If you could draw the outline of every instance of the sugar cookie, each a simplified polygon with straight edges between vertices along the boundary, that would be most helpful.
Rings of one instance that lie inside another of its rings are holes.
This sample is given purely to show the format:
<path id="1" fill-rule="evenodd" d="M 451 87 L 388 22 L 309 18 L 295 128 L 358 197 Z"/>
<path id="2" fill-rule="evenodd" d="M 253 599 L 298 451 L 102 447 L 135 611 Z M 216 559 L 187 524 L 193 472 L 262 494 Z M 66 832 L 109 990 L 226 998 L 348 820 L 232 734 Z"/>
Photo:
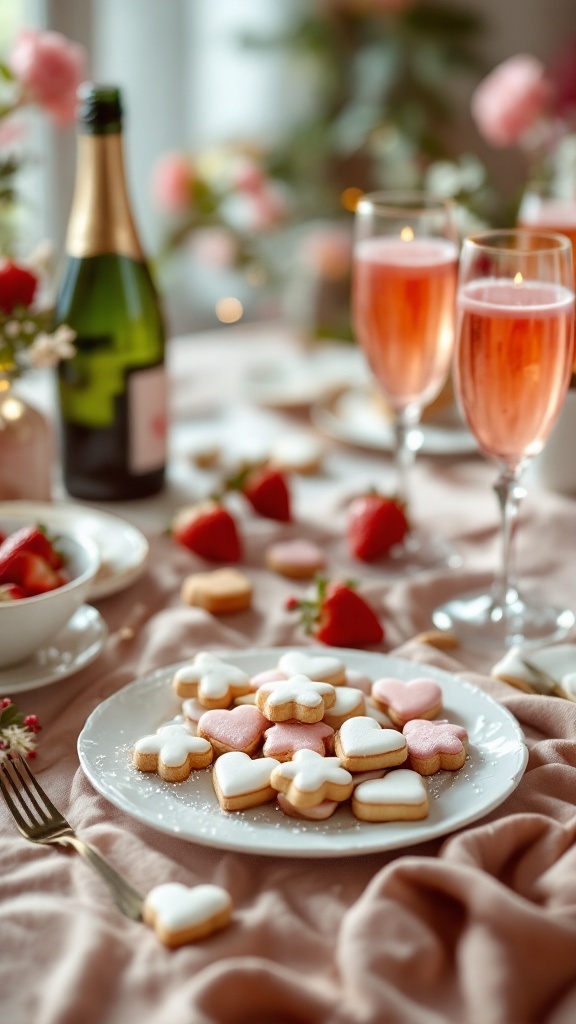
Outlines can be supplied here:
<path id="1" fill-rule="evenodd" d="M 352 797 L 352 811 L 359 820 L 375 822 L 420 820 L 428 816 L 429 806 L 427 789 L 422 777 L 412 770 L 400 768 L 389 772 L 382 779 L 365 782 L 355 788 Z"/>
<path id="2" fill-rule="evenodd" d="M 383 729 L 370 717 L 362 716 L 347 719 L 335 735 L 335 750 L 344 767 L 351 771 L 365 771 L 396 766 L 407 760 L 407 741 L 401 733 L 393 729 Z"/>
<path id="3" fill-rule="evenodd" d="M 433 719 L 439 712 L 442 705 L 442 690 L 438 683 L 428 678 L 419 678 L 405 682 L 395 678 L 382 678 L 373 684 L 371 696 L 376 705 L 382 710 L 387 713 L 394 725 L 401 729 L 411 718 L 420 718 Z"/>
<path id="4" fill-rule="evenodd" d="M 264 755 L 274 757 L 281 762 L 291 760 L 295 752 L 300 749 L 308 749 L 316 751 L 320 756 L 325 756 L 332 745 L 334 730 L 323 721 L 309 724 L 293 721 L 277 722 L 266 730 L 263 751 Z"/>
<path id="5" fill-rule="evenodd" d="M 329 683 L 333 686 L 343 685 L 346 681 L 346 670 L 342 661 L 338 657 L 327 655 L 311 655 L 303 651 L 294 650 L 284 653 L 279 659 L 278 668 L 290 677 L 296 675 L 304 675 L 315 681 Z"/>
<path id="6" fill-rule="evenodd" d="M 153 888 L 146 896 L 143 907 L 143 919 L 146 924 L 154 929 L 159 939 L 170 948 L 175 948 L 207 936 L 226 926 L 229 922 L 232 914 L 232 901 L 228 892 L 219 886 L 208 884 L 200 885 L 190 888 L 180 883 L 164 883 Z"/>
<path id="7" fill-rule="evenodd" d="M 257 706 L 270 721 L 279 722 L 294 719 L 300 722 L 312 723 L 321 721 L 327 708 L 331 707 L 335 701 L 335 691 L 332 685 L 318 681 L 313 681 L 304 675 L 296 675 L 284 681 L 264 683 L 256 692 Z"/>
<path id="8" fill-rule="evenodd" d="M 289 676 L 277 668 L 261 671 L 251 678 L 250 685 L 253 690 L 256 690 L 264 683 L 286 680 Z"/>
<path id="9" fill-rule="evenodd" d="M 352 669 L 346 668 L 345 672 L 346 676 L 346 685 L 361 690 L 367 698 L 370 696 L 373 683 L 372 679 L 363 673 Z"/>
<path id="10" fill-rule="evenodd" d="M 292 760 L 278 765 L 272 772 L 271 783 L 274 789 L 285 794 L 290 802 L 296 807 L 309 807 L 316 806 L 326 799 L 341 802 L 348 799 L 353 789 L 352 775 L 342 767 L 338 757 L 324 757 L 312 750 L 302 749 L 296 752 Z"/>
<path id="11" fill-rule="evenodd" d="M 290 802 L 284 793 L 279 792 L 277 795 L 277 803 L 283 813 L 291 817 L 315 821 L 320 821 L 325 820 L 331 817 L 339 805 L 338 801 L 330 800 L 324 800 L 319 804 L 313 807 L 297 807 Z"/>
<path id="12" fill-rule="evenodd" d="M 282 576 L 295 579 L 311 579 L 325 567 L 325 559 L 322 551 L 315 543 L 302 539 L 293 540 L 278 542 L 272 545 L 266 550 L 265 559 L 267 567 Z"/>
<path id="13" fill-rule="evenodd" d="M 248 609 L 251 605 L 252 599 L 252 584 L 250 579 L 243 573 L 237 569 L 224 567 L 210 572 L 192 574 L 185 577 L 180 592 L 182 600 L 188 605 L 201 607 L 211 614 L 218 615 L 230 614 Z"/>
<path id="14" fill-rule="evenodd" d="M 223 661 L 209 652 L 199 652 L 192 663 L 177 670 L 173 680 L 173 688 L 177 695 L 183 698 L 196 697 L 205 709 L 228 707 L 234 698 L 250 691 L 250 681 L 248 675 L 240 669 Z"/>
<path id="15" fill-rule="evenodd" d="M 253 755 L 260 749 L 264 733 L 269 728 L 269 723 L 255 706 L 238 706 L 230 710 L 226 709 L 216 709 L 205 711 L 198 722 L 197 729 L 197 735 L 205 738 L 211 743 L 215 754 L 220 755 L 228 751 L 238 750 Z"/>
<path id="16" fill-rule="evenodd" d="M 431 775 L 440 770 L 456 771 L 463 766 L 466 756 L 465 744 L 468 738 L 466 730 L 462 727 L 444 720 L 431 721 L 423 719 L 413 719 L 404 725 L 403 734 L 406 740 L 410 767 L 422 775 Z"/>
<path id="17" fill-rule="evenodd" d="M 232 751 L 223 754 L 215 760 L 212 776 L 213 785 L 221 808 L 226 811 L 236 811 L 256 806 L 270 801 L 276 797 L 276 790 L 271 785 L 270 780 L 272 772 L 280 763 L 274 759 L 269 757 L 252 759 L 249 755 L 239 751 Z"/>
<path id="18" fill-rule="evenodd" d="M 325 712 L 323 721 L 334 729 L 339 729 L 343 722 L 352 717 L 365 714 L 365 697 L 361 690 L 352 687 L 344 686 L 337 686 L 335 689 L 335 702 L 333 706 Z"/>
<path id="19" fill-rule="evenodd" d="M 324 449 L 322 444 L 312 435 L 290 433 L 276 439 L 271 446 L 269 461 L 272 466 L 283 471 L 291 471 L 303 474 L 310 474 L 318 472 L 321 466 Z"/>
<path id="20" fill-rule="evenodd" d="M 194 769 L 204 768 L 212 762 L 213 758 L 212 746 L 206 739 L 193 736 L 184 725 L 175 724 L 162 727 L 158 733 L 145 736 L 137 740 L 132 751 L 132 763 L 137 770 L 144 772 L 156 772 L 165 782 L 178 782 L 186 780 Z"/>

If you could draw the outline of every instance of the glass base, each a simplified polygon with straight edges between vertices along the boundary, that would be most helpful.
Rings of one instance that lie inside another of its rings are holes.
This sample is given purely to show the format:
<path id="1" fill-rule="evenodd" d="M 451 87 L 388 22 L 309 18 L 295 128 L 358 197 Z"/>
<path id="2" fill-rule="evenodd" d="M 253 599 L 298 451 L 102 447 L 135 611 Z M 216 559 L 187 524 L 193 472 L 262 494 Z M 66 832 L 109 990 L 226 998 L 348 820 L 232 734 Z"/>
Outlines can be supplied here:
<path id="1" fill-rule="evenodd" d="M 447 569 L 457 569 L 461 567 L 462 561 L 461 557 L 454 547 L 441 538 L 424 533 L 412 531 L 403 543 L 392 548 L 386 557 L 372 563 L 369 567 L 381 577 L 394 578 L 415 575 L 428 571 Z"/>
<path id="2" fill-rule="evenodd" d="M 435 610 L 432 616 L 434 625 L 441 630 L 453 632 L 462 644 L 477 647 L 507 648 L 521 644 L 538 643 L 563 637 L 569 632 L 576 620 L 574 613 L 567 609 L 560 609 L 550 605 L 525 602 L 518 594 L 514 594 L 505 606 L 497 601 L 491 592 L 476 591 L 453 598 Z"/>

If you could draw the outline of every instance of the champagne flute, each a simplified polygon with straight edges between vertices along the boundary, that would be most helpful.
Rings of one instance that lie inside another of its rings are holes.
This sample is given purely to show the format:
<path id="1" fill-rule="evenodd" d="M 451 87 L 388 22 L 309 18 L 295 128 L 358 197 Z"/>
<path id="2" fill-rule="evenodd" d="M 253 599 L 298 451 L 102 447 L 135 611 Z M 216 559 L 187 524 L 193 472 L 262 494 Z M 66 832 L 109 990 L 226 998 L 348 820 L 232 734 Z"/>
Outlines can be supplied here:
<path id="1" fill-rule="evenodd" d="M 502 566 L 492 588 L 455 597 L 432 614 L 436 627 L 453 630 L 463 641 L 476 645 L 507 646 L 561 636 L 575 623 L 573 612 L 521 597 L 512 565 L 512 540 L 519 503 L 525 492 L 519 482 L 526 462 L 541 451 L 556 420 L 568 388 L 573 362 L 574 336 L 574 289 L 572 247 L 568 237 L 525 230 L 483 232 L 465 239 L 462 250 L 457 301 L 457 331 L 454 371 L 455 388 L 466 420 L 483 453 L 498 465 L 499 474 L 494 488 L 502 515 Z"/>
<path id="2" fill-rule="evenodd" d="M 422 438 L 418 426 L 424 407 L 435 399 L 444 386 L 450 369 L 454 332 L 454 307 L 457 277 L 458 243 L 453 204 L 448 200 L 417 192 L 380 192 L 365 195 L 356 206 L 352 298 L 354 329 L 370 368 L 394 418 L 394 455 L 397 478 L 396 493 L 410 513 L 409 474 Z M 448 544 L 411 529 L 403 544 L 391 549 L 390 559 L 401 571 L 415 571 L 441 564 L 458 565 L 460 560 Z"/>

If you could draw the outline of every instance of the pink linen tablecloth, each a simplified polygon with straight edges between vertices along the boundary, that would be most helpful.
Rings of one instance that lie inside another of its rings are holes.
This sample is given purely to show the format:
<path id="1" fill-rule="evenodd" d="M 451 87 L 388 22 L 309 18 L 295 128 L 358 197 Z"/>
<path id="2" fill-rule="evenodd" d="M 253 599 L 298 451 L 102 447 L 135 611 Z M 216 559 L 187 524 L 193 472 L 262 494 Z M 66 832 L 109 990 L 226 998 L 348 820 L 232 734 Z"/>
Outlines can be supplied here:
<path id="1" fill-rule="evenodd" d="M 145 530 L 152 546 L 149 566 L 137 584 L 96 603 L 111 631 L 104 651 L 89 667 L 62 682 L 15 697 L 23 711 L 37 713 L 43 725 L 34 767 L 42 784 L 82 836 L 93 843 L 142 893 L 164 881 L 214 882 L 230 890 L 235 907 L 232 926 L 208 939 L 172 952 L 161 946 L 152 931 L 121 916 L 98 876 L 77 856 L 25 843 L 4 807 L 0 805 L 0 964 L 2 1020 L 19 1024 L 287 1024 L 571 1024 L 576 1018 L 576 704 L 559 698 L 525 694 L 488 677 L 494 656 L 460 648 L 448 655 L 412 639 L 430 624 L 431 609 L 447 596 L 490 579 L 498 553 L 498 512 L 490 487 L 493 471 L 477 458 L 420 458 L 415 472 L 414 507 L 429 528 L 458 546 L 464 567 L 391 581 L 349 559 L 342 539 L 347 499 L 364 485 L 392 480 L 388 456 L 328 446 L 321 476 L 294 479 L 295 524 L 263 523 L 241 513 L 247 550 L 242 565 L 255 586 L 252 610 L 218 619 L 182 603 L 178 593 L 185 574 L 208 568 L 205 562 L 173 543 L 163 532 L 170 514 L 184 500 L 200 497 L 209 480 L 181 460 L 162 499 L 109 509 L 128 516 Z M 117 809 L 95 791 L 80 769 L 75 743 L 87 717 L 101 701 L 149 671 L 193 656 L 197 651 L 308 644 L 285 605 L 286 596 L 304 589 L 264 569 L 263 554 L 271 539 L 293 535 L 310 537 L 323 545 L 331 575 L 354 575 L 380 615 L 387 634 L 380 650 L 444 668 L 479 685 L 516 716 L 526 736 L 530 761 L 520 785 L 500 807 L 478 822 L 444 838 L 404 850 L 337 859 L 310 860 L 242 854 L 189 843 L 153 830 Z M 572 552 L 576 519 L 574 500 L 532 490 L 521 513 L 518 552 L 520 572 L 550 598 L 576 608 Z M 184 453 L 187 409 L 203 398 L 202 383 L 215 361 L 232 368 L 237 334 L 218 338 L 174 347 L 175 414 Z M 248 409 L 227 393 L 219 409 L 211 411 L 210 428 L 230 415 L 266 438 L 269 431 L 305 426 L 305 419 Z M 237 359 L 263 352 L 267 339 L 262 332 Z M 205 408 L 187 425 L 198 429 L 208 423 Z M 124 624 L 136 626 L 133 639 L 124 639 Z"/>

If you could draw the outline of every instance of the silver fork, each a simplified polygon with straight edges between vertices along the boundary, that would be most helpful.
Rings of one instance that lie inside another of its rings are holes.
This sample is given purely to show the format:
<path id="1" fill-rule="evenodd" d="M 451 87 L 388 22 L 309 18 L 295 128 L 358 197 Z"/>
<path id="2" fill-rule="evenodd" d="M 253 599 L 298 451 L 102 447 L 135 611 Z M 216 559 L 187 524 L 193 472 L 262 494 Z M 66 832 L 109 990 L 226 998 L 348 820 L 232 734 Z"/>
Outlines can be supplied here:
<path id="1" fill-rule="evenodd" d="M 52 844 L 73 848 L 91 864 L 106 882 L 119 909 L 128 917 L 137 921 L 142 919 L 143 898 L 102 856 L 96 849 L 78 837 L 67 820 L 52 803 L 30 770 L 25 760 L 18 756 L 0 761 L 0 788 L 5 801 L 15 820 L 17 828 L 26 839 L 39 844 Z"/>

